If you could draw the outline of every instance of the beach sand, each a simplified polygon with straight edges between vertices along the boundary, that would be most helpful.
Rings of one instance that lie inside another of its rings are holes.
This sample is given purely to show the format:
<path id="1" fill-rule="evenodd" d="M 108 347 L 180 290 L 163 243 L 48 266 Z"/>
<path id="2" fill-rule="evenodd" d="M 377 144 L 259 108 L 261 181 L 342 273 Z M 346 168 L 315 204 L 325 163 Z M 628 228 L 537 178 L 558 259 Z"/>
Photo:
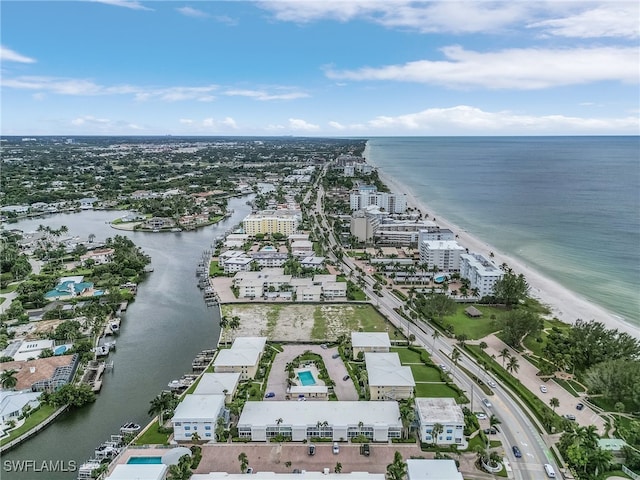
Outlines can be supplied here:
<path id="1" fill-rule="evenodd" d="M 523 273 L 530 287 L 529 295 L 537 299 L 552 311 L 552 316 L 566 323 L 573 323 L 579 319 L 587 321 L 594 320 L 601 322 L 609 328 L 614 328 L 640 339 L 640 328 L 626 322 L 607 310 L 583 298 L 557 282 L 544 276 L 517 259 L 509 256 L 499 251 L 450 222 L 416 198 L 415 194 L 405 185 L 378 169 L 379 178 L 394 192 L 406 193 L 408 206 L 419 209 L 424 213 L 429 212 L 430 219 L 435 217 L 438 226 L 452 230 L 458 236 L 457 240 L 460 245 L 468 249 L 472 253 L 481 253 L 489 260 L 491 251 L 495 255 L 491 260 L 498 266 L 506 263 L 517 274 Z"/>

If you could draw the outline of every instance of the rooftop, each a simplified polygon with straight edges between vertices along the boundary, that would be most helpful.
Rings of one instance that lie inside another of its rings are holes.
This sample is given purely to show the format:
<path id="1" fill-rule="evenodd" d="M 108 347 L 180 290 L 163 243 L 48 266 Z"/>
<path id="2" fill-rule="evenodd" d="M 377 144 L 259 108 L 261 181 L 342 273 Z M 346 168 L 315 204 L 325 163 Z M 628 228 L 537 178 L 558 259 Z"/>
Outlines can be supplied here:
<path id="1" fill-rule="evenodd" d="M 429 424 L 439 423 L 446 424 L 464 424 L 464 416 L 461 407 L 457 404 L 453 398 L 415 398 L 415 405 L 420 423 Z"/>

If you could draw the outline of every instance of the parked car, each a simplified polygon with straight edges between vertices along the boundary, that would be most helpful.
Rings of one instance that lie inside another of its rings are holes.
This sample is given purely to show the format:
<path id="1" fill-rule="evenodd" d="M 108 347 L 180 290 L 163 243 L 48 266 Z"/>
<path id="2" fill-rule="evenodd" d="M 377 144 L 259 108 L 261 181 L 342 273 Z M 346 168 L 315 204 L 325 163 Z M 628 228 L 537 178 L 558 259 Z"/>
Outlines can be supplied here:
<path id="1" fill-rule="evenodd" d="M 343 378 L 343 381 L 346 381 L 350 379 L 350 376 L 349 375 L 345 375 Z"/>
<path id="2" fill-rule="evenodd" d="M 574 421 L 576 420 L 576 416 L 572 414 L 565 414 L 564 417 L 565 418 L 569 420 Z"/>
<path id="3" fill-rule="evenodd" d="M 516 458 L 521 458 L 522 456 L 522 454 L 519 448 L 519 447 L 514 445 L 512 448 L 513 453 Z"/>
<path id="4" fill-rule="evenodd" d="M 308 447 L 308 455 L 312 456 L 315 455 L 316 448 L 314 444 L 309 444 Z"/>
<path id="5" fill-rule="evenodd" d="M 493 428 L 487 428 L 482 431 L 486 434 L 497 434 L 498 431 L 496 427 L 491 427 Z"/>
<path id="6" fill-rule="evenodd" d="M 547 393 L 547 391 L 548 391 L 546 386 L 544 385 L 540 385 L 540 391 L 543 393 Z"/>
<path id="7" fill-rule="evenodd" d="M 271 398 L 275 397 L 275 392 L 268 392 L 265 396 L 265 398 Z"/>
<path id="8" fill-rule="evenodd" d="M 578 410 L 582 410 L 584 408 L 584 404 L 583 403 L 579 403 L 576 405 L 576 409 Z"/>
<path id="9" fill-rule="evenodd" d="M 339 444 L 336 442 L 334 442 L 333 445 L 333 454 L 338 454 L 339 452 Z"/>
<path id="10" fill-rule="evenodd" d="M 328 348 L 327 344 L 322 344 L 319 346 L 323 349 L 327 349 Z"/>
<path id="11" fill-rule="evenodd" d="M 369 455 L 370 457 L 370 445 L 367 443 L 361 445 L 361 454 L 368 457 Z"/>
<path id="12" fill-rule="evenodd" d="M 336 359 L 340 357 L 340 354 L 338 353 L 334 353 L 332 356 L 333 359 Z"/>
<path id="13" fill-rule="evenodd" d="M 487 408 L 491 408 L 492 406 L 491 402 L 486 398 L 484 398 L 483 397 L 482 402 Z"/>
<path id="14" fill-rule="evenodd" d="M 486 414 L 481 412 L 480 412 L 475 414 L 478 419 L 480 420 L 484 420 L 488 418 Z"/>

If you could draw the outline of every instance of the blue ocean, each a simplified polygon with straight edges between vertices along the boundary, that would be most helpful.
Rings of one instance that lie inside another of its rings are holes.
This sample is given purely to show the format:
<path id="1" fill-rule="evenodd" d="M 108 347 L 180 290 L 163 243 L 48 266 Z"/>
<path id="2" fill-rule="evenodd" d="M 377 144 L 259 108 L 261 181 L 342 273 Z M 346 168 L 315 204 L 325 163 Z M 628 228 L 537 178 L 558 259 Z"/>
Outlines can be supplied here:
<path id="1" fill-rule="evenodd" d="M 416 197 L 435 212 L 509 256 L 520 259 L 539 272 L 636 326 L 640 325 L 640 136 L 608 136 L 604 137 L 412 137 L 370 138 L 364 155 L 368 162 L 410 188 Z"/>

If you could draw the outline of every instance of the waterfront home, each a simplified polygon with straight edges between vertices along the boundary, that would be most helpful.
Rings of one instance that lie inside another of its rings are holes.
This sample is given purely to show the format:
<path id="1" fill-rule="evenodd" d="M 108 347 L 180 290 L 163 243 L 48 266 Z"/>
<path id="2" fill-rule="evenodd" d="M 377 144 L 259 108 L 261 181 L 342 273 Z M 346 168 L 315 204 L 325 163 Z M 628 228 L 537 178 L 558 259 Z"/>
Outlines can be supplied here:
<path id="1" fill-rule="evenodd" d="M 49 349 L 53 351 L 55 345 L 55 341 L 50 339 L 45 339 L 41 340 L 23 340 L 17 348 L 16 352 L 12 356 L 15 361 L 24 361 L 38 358 L 44 349 Z M 12 347 L 15 348 L 15 343 Z"/>
<path id="2" fill-rule="evenodd" d="M 361 435 L 372 441 L 387 442 L 393 438 L 400 438 L 402 429 L 398 402 L 364 402 L 352 401 L 314 402 L 267 401 L 263 402 L 247 402 L 238 421 L 238 437 L 259 441 L 268 441 L 272 438 L 281 435 L 293 441 L 304 441 L 317 437 L 328 438 L 334 441 L 346 441 Z"/>
<path id="3" fill-rule="evenodd" d="M 94 264 L 99 265 L 105 264 L 111 262 L 115 250 L 111 248 L 105 248 L 103 249 L 98 249 L 92 250 L 88 252 L 84 255 L 80 256 L 80 261 L 83 265 L 86 264 L 87 260 L 93 260 Z"/>
<path id="4" fill-rule="evenodd" d="M 202 376 L 193 393 L 197 395 L 210 395 L 214 394 L 221 395 L 225 395 L 225 403 L 230 403 L 234 396 L 241 377 L 241 373 L 205 373 Z"/>
<path id="5" fill-rule="evenodd" d="M 352 354 L 354 359 L 357 359 L 360 352 L 366 353 L 369 352 L 389 352 L 391 345 L 391 343 L 387 332 L 351 332 L 351 336 Z"/>
<path id="6" fill-rule="evenodd" d="M 77 367 L 79 357 L 77 353 L 73 355 L 61 355 L 24 361 L 19 361 L 5 362 L 0 365 L 0 371 L 9 370 L 17 370 L 16 377 L 17 383 L 15 387 L 16 390 L 48 391 L 54 390 L 67 383 L 72 379 Z"/>
<path id="7" fill-rule="evenodd" d="M 33 392 L 30 390 L 14 391 L 0 390 L 0 424 L 5 424 L 11 420 L 16 420 L 23 412 L 26 406 L 27 406 L 33 409 L 39 406 L 39 400 L 40 392 Z M 4 430 L 1 425 L 0 430 Z"/>
<path id="8" fill-rule="evenodd" d="M 241 380 L 246 380 L 255 378 L 259 364 L 266 342 L 266 337 L 239 337 L 234 340 L 231 348 L 220 350 L 213 363 L 215 373 L 239 373 Z"/>
<path id="9" fill-rule="evenodd" d="M 45 299 L 50 301 L 55 300 L 65 300 L 80 296 L 90 296 L 94 295 L 93 288 L 94 284 L 90 282 L 83 282 L 83 276 L 71 276 L 69 277 L 61 277 L 58 281 L 58 283 L 54 289 L 45 293 Z"/>
<path id="10" fill-rule="evenodd" d="M 400 361 L 399 356 L 396 352 L 382 353 L 376 353 L 368 352 L 364 354 L 370 395 L 370 399 L 379 401 L 408 399 L 414 395 L 415 381 L 410 367 L 402 365 Z"/>
<path id="11" fill-rule="evenodd" d="M 454 240 L 449 240 L 445 241 L 423 241 L 420 245 L 420 263 L 427 266 L 430 271 L 435 267 L 442 272 L 452 272 L 459 271 L 460 267 L 460 257 L 466 250 Z"/>
<path id="12" fill-rule="evenodd" d="M 459 472 L 454 460 L 448 459 L 406 459 L 408 480 L 423 480 L 427 479 L 442 480 L 463 480 L 463 475 Z"/>
<path id="13" fill-rule="evenodd" d="M 453 398 L 424 398 L 420 397 L 415 399 L 415 405 L 420 431 L 419 437 L 421 442 L 429 444 L 448 445 L 456 444 L 463 445 L 466 449 L 466 443 L 463 432 L 465 423 L 464 416 L 461 407 L 457 404 Z M 436 439 L 433 435 L 433 428 L 435 424 L 440 424 L 443 428 Z"/>
<path id="14" fill-rule="evenodd" d="M 217 422 L 220 417 L 224 418 L 226 423 L 227 412 L 225 408 L 225 394 L 214 395 L 205 395 L 191 394 L 186 396 L 176 408 L 171 421 L 174 433 L 174 440 L 178 441 L 189 441 L 196 432 L 202 441 L 216 441 L 215 430 Z"/>

